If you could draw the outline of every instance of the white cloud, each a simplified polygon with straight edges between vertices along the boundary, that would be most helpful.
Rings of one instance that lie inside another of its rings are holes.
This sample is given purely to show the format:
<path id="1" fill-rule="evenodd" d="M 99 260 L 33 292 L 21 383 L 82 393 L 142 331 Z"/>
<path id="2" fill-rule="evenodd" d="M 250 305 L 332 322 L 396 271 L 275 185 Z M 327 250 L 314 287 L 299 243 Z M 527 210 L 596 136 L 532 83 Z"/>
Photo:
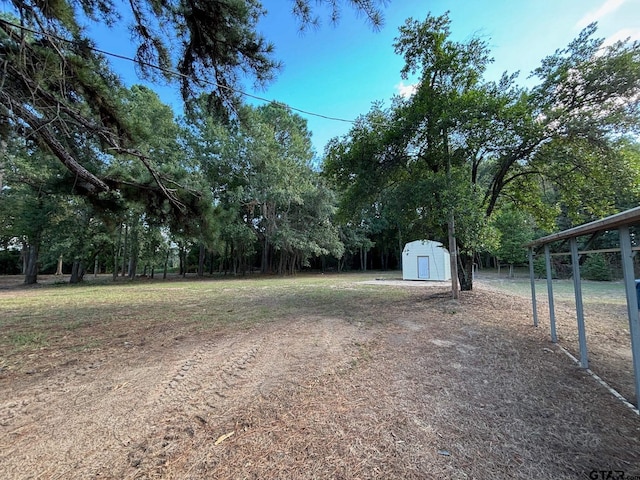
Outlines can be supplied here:
<path id="1" fill-rule="evenodd" d="M 606 38 L 603 45 L 608 46 L 612 45 L 618 41 L 623 41 L 628 38 L 632 41 L 640 40 L 640 29 L 635 29 L 626 28 L 618 31 Z"/>
<path id="2" fill-rule="evenodd" d="M 399 84 L 395 85 L 395 88 L 400 96 L 404 98 L 409 98 L 414 95 L 417 89 L 417 84 L 407 85 L 406 86 L 402 80 Z"/>
<path id="3" fill-rule="evenodd" d="M 577 23 L 576 26 L 581 29 L 594 22 L 598 21 L 605 16 L 615 11 L 627 1 L 625 0 L 606 0 L 601 7 L 594 11 L 587 12 Z"/>

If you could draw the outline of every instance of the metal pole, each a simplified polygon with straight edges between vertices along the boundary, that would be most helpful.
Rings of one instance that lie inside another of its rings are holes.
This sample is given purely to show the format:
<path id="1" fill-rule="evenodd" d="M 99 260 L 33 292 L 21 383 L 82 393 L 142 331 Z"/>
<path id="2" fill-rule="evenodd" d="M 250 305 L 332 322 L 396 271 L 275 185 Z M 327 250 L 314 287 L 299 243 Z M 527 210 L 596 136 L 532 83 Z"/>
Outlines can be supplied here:
<path id="1" fill-rule="evenodd" d="M 584 316 L 582 297 L 580 271 L 578 248 L 577 244 L 577 240 L 575 237 L 570 239 L 573 275 L 575 296 L 577 321 L 580 353 L 580 364 L 581 368 L 588 369 L 588 359 L 586 338 Z"/>
<path id="2" fill-rule="evenodd" d="M 452 291 L 452 299 L 457 300 L 459 297 L 459 289 L 458 260 L 457 244 L 455 234 L 455 225 L 453 212 L 451 212 L 448 225 L 448 234 L 450 258 L 451 279 Z"/>
<path id="3" fill-rule="evenodd" d="M 552 281 L 552 274 L 550 252 L 549 244 L 545 244 L 545 259 L 546 273 L 548 296 L 549 310 L 550 318 L 551 340 L 553 343 L 557 343 L 556 320 L 555 316 L 554 299 Z"/>
<path id="4" fill-rule="evenodd" d="M 624 226 L 619 228 L 622 263 L 626 294 L 631 341 L 632 356 L 635 380 L 636 406 L 640 406 L 640 325 L 637 293 L 635 283 L 635 278 L 633 262 L 634 253 L 631 248 L 631 240 L 628 226 Z"/>
<path id="5" fill-rule="evenodd" d="M 531 293 L 532 297 L 533 319 L 533 323 L 536 328 L 538 325 L 537 307 L 535 289 L 535 279 L 533 261 L 533 249 L 531 246 L 529 249 L 529 265 L 530 273 Z"/>

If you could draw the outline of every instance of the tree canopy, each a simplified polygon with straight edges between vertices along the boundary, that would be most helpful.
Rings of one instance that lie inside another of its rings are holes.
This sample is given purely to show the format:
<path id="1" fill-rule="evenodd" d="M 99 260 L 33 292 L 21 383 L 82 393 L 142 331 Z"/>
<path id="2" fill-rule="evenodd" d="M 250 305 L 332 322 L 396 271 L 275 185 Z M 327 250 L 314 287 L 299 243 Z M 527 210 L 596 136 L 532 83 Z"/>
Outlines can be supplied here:
<path id="1" fill-rule="evenodd" d="M 506 73 L 495 81 L 484 77 L 492 56 L 487 43 L 479 38 L 454 41 L 448 14 L 405 21 L 393 46 L 404 61 L 401 77 L 418 79 L 412 97 L 394 97 L 388 106 L 379 100 L 355 122 L 347 135 L 330 141 L 318 173 L 306 121 L 285 105 L 275 102 L 257 107 L 243 104 L 237 92 L 248 81 L 263 85 L 273 79 L 280 66 L 272 46 L 256 29 L 265 8 L 258 0 L 129 2 L 126 7 L 100 0 L 29 3 L 13 0 L 13 11 L 0 17 L 0 54 L 4 75 L 0 90 L 0 193 L 1 247 L 21 245 L 26 280 L 34 282 L 40 263 L 50 268 L 63 256 L 72 258 L 76 280 L 91 262 L 108 264 L 114 275 L 135 276 L 137 267 L 152 270 L 176 254 L 183 275 L 195 262 L 199 276 L 212 271 L 243 273 L 254 268 L 264 272 L 290 273 L 310 265 L 369 268 L 373 263 L 385 268 L 400 260 L 403 242 L 421 238 L 455 239 L 461 288 L 472 289 L 471 267 L 481 251 L 513 264 L 521 260 L 519 244 L 536 229 L 566 227 L 639 203 L 640 149 L 638 141 L 640 97 L 640 44 L 628 40 L 606 45 L 591 24 L 573 42 L 543 60 L 532 76 L 538 83 L 530 89 L 518 85 L 518 75 Z M 135 43 L 140 75 L 175 83 L 186 103 L 181 119 L 149 87 L 123 85 L 88 34 L 87 22 L 127 23 Z M 381 24 L 380 10 L 386 0 L 295 0 L 291 14 L 302 30 L 316 23 L 321 8 L 336 22 L 343 7 L 359 9 L 374 27 Z"/>
<path id="2" fill-rule="evenodd" d="M 483 231 L 489 224 L 485 221 L 504 202 L 511 202 L 534 213 L 541 225 L 548 225 L 560 205 L 571 210 L 571 216 L 609 214 L 615 207 L 615 192 L 632 188 L 624 178 L 636 178 L 622 155 L 623 136 L 638 133 L 640 100 L 640 42 L 621 41 L 609 46 L 595 36 L 596 25 L 590 25 L 567 47 L 546 58 L 534 73 L 541 83 L 530 90 L 516 85 L 517 76 L 505 73 L 499 81 L 484 80 L 484 71 L 491 59 L 487 44 L 476 37 L 461 43 L 450 39 L 450 19 L 446 14 L 438 17 L 429 15 L 423 22 L 408 18 L 396 40 L 395 50 L 406 59 L 401 75 L 418 75 L 415 94 L 408 99 L 396 97 L 387 109 L 376 103 L 368 114 L 362 116 L 347 135 L 328 144 L 324 166 L 325 172 L 342 190 L 342 207 L 351 217 L 371 205 L 384 202 L 394 208 L 394 217 L 417 235 L 444 240 L 450 212 L 456 218 L 461 254 L 460 280 L 463 289 L 471 289 L 472 253 L 482 248 L 486 235 Z M 597 198 L 592 188 L 612 193 Z"/>
<path id="3" fill-rule="evenodd" d="M 239 104 L 237 90 L 240 81 L 249 78 L 262 85 L 273 79 L 279 67 L 272 45 L 256 29 L 258 20 L 266 12 L 258 0 L 231 0 L 201 1 L 187 0 L 161 1 L 135 0 L 127 3 L 128 11 L 119 10 L 125 5 L 101 0 L 31 2 L 12 0 L 13 14 L 0 18 L 0 45 L 3 79 L 0 89 L 0 126 L 5 134 L 12 129 L 32 142 L 35 148 L 44 149 L 64 165 L 74 179 L 74 187 L 78 193 L 94 198 L 120 190 L 123 181 L 110 175 L 109 166 L 115 156 L 124 155 L 135 158 L 149 173 L 151 181 L 137 185 L 142 190 L 155 190 L 167 198 L 173 207 L 185 213 L 190 205 L 188 188 L 183 188 L 160 173 L 157 165 L 162 159 L 140 152 L 133 136 L 134 127 L 116 98 L 123 87 L 110 68 L 104 56 L 98 52 L 84 25 L 89 22 L 102 22 L 108 25 L 126 21 L 136 46 L 135 56 L 141 75 L 179 83 L 183 98 L 187 101 L 203 91 L 209 92 L 209 107 L 224 115 L 233 115 Z M 379 6 L 384 1 L 366 0 L 318 2 L 330 5 L 332 16 L 337 18 L 343 4 L 360 9 L 375 26 L 382 21 Z M 292 13 L 304 24 L 316 21 L 315 9 L 305 0 L 294 2 Z"/>

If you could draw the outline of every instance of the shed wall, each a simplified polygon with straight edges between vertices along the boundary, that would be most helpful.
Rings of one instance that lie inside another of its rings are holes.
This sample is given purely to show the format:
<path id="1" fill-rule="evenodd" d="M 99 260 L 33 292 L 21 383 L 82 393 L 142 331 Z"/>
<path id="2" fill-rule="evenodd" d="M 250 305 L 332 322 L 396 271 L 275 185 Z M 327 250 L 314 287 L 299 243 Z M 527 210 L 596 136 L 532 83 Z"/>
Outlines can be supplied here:
<path id="1" fill-rule="evenodd" d="M 403 279 L 408 280 L 434 280 L 445 281 L 451 279 L 450 264 L 450 258 L 448 250 L 439 242 L 427 240 L 417 240 L 406 244 L 403 250 L 403 256 L 402 260 L 403 270 Z M 425 260 L 419 260 L 419 257 L 428 257 L 428 268 L 426 271 L 424 266 Z M 428 269 L 428 277 L 426 278 L 420 276 L 421 271 L 424 274 Z M 418 268 L 420 263 L 422 263 L 422 268 Z"/>

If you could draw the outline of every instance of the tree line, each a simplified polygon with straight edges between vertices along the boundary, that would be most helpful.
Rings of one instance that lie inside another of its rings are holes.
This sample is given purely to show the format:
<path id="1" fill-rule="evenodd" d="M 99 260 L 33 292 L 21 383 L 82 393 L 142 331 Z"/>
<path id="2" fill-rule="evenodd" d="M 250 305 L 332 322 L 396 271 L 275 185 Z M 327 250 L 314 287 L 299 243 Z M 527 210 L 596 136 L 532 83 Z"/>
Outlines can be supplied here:
<path id="1" fill-rule="evenodd" d="M 309 263 L 311 258 L 327 255 L 341 258 L 345 249 L 333 220 L 335 195 L 312 165 L 313 151 L 306 122 L 283 106 L 275 103 L 258 107 L 242 106 L 236 120 L 225 124 L 208 113 L 204 97 L 183 120 L 176 121 L 170 108 L 162 104 L 156 94 L 145 87 L 135 86 L 124 92 L 139 139 L 138 150 L 155 159 L 155 171 L 164 176 L 168 189 L 175 181 L 192 192 L 186 213 L 172 213 L 169 199 L 137 187 L 136 199 L 118 194 L 91 199 L 70 191 L 65 168 L 18 136 L 6 145 L 5 186 L 2 202 L 3 234 L 5 244 L 20 242 L 27 284 L 36 281 L 39 264 L 53 266 L 61 256 L 72 267 L 71 282 L 80 281 L 84 272 L 99 260 L 100 269 L 127 275 L 150 274 L 176 256 L 180 261 L 180 272 L 186 273 L 190 251 L 197 250 L 196 272 L 203 276 L 206 262 L 217 271 L 244 273 L 256 268 L 263 272 L 292 273 Z M 131 158 L 120 156 L 109 161 L 109 175 L 132 183 L 143 184 L 150 173 Z"/>
<path id="2" fill-rule="evenodd" d="M 185 101 L 184 115 L 179 117 L 147 86 L 124 87 L 79 25 L 78 15 L 118 21 L 114 5 L 85 0 L 83 13 L 63 1 L 46 8 L 14 0 L 15 14 L 0 18 L 0 47 L 5 75 L 0 90 L 1 161 L 0 166 L 0 249 L 6 269 L 19 267 L 27 284 L 36 282 L 40 267 L 54 268 L 62 258 L 71 268 L 71 282 L 77 282 L 94 265 L 117 276 L 166 272 L 169 261 L 177 257 L 181 273 L 231 272 L 293 273 L 305 267 L 360 268 L 397 268 L 404 243 L 415 239 L 454 240 L 462 289 L 472 289 L 472 265 L 492 256 L 514 265 L 523 257 L 522 244 L 531 237 L 637 205 L 639 197 L 640 148 L 637 141 L 640 88 L 639 43 L 624 40 L 608 46 L 596 36 L 596 25 L 588 26 L 573 42 L 546 58 L 533 73 L 539 83 L 529 90 L 517 84 L 518 75 L 505 73 L 497 82 L 483 78 L 491 57 L 487 44 L 479 39 L 452 41 L 448 14 L 406 21 L 394 43 L 396 53 L 404 58 L 403 78 L 419 77 L 414 95 L 375 103 L 344 136 L 331 140 L 318 163 L 305 120 L 283 104 L 245 105 L 235 92 L 241 75 L 250 75 L 259 83 L 268 81 L 278 69 L 271 45 L 256 33 L 256 21 L 264 13 L 258 1 L 179 2 L 175 4 L 131 2 L 142 73 L 157 75 L 151 64 L 177 69 L 179 86 Z M 179 55 L 170 55 L 158 28 L 163 18 L 182 46 Z M 350 1 L 375 25 L 381 21 L 377 2 Z M 303 27 L 315 21 L 314 11 L 307 2 L 295 2 L 294 12 Z M 16 267 L 15 250 L 23 252 L 21 264 Z M 216 78 L 212 91 L 206 78 Z M 328 2 L 335 11 L 341 2 Z"/>

